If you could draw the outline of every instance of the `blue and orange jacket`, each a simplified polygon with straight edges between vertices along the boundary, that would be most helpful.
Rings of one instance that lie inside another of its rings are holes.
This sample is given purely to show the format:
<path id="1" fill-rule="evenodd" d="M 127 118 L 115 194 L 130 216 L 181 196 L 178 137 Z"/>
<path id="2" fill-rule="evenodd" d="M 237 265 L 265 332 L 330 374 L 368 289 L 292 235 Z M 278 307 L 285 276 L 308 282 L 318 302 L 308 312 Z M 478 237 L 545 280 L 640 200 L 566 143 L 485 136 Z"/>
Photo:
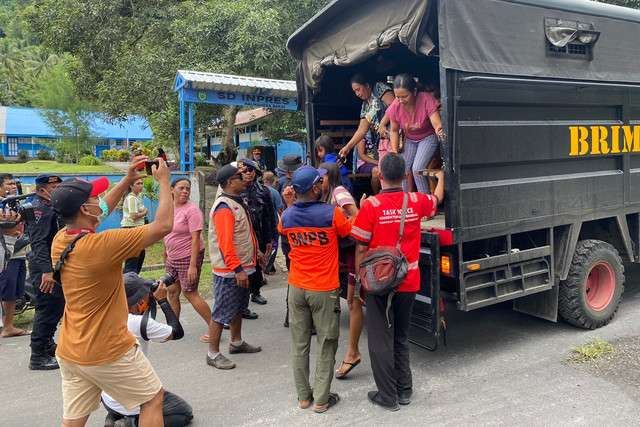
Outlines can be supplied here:
<path id="1" fill-rule="evenodd" d="M 278 226 L 279 231 L 287 237 L 291 248 L 290 256 L 291 264 L 288 283 L 299 288 L 315 291 L 330 291 L 339 287 L 338 266 L 338 236 L 346 237 L 351 229 L 351 224 L 345 217 L 338 207 L 314 201 L 295 202 L 293 206 L 285 210 Z"/>

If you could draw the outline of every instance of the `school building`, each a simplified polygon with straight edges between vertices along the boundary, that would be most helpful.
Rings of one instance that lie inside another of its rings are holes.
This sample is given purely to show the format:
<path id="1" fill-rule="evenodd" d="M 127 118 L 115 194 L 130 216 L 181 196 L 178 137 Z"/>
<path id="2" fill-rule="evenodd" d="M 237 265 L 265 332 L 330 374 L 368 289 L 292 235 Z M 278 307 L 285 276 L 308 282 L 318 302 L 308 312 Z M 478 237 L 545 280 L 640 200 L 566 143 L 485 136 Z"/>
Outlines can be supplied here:
<path id="1" fill-rule="evenodd" d="M 27 157 L 35 158 L 39 150 L 44 149 L 49 151 L 53 154 L 55 150 L 46 144 L 50 144 L 60 137 L 49 128 L 44 119 L 39 113 L 37 109 L 28 108 L 0 106 L 0 151 L 5 158 L 16 158 L 19 151 L 23 150 L 27 151 Z M 129 149 L 130 144 L 137 141 L 147 141 L 152 140 L 152 133 L 147 121 L 142 116 L 132 116 L 128 121 L 110 123 L 99 118 L 94 120 L 92 130 L 98 135 L 99 143 L 93 147 L 94 154 L 99 157 L 101 152 L 108 149 Z"/>

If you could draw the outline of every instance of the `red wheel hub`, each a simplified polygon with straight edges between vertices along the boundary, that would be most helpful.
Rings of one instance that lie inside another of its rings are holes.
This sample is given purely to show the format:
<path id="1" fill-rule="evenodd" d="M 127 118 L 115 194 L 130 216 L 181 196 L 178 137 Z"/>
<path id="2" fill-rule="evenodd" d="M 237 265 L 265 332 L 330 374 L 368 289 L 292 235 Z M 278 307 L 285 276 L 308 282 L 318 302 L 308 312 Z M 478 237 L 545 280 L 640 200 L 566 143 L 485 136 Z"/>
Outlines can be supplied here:
<path id="1" fill-rule="evenodd" d="M 611 266 L 607 262 L 601 261 L 594 265 L 590 272 L 586 282 L 586 286 L 585 290 L 588 304 L 590 308 L 596 311 L 600 311 L 606 308 L 612 300 L 615 290 L 615 285 L 616 281 L 614 272 Z"/>

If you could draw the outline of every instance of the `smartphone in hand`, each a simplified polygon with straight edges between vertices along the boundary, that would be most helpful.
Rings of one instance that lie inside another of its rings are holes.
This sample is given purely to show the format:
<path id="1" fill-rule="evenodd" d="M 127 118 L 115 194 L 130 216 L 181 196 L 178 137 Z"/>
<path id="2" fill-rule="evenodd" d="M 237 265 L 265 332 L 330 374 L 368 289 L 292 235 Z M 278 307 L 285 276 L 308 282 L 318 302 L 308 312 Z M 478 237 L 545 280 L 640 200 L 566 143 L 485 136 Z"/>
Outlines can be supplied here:
<path id="1" fill-rule="evenodd" d="M 152 176 L 152 165 L 155 165 L 157 169 L 159 166 L 159 161 L 145 161 L 145 169 L 146 173 L 148 176 Z"/>

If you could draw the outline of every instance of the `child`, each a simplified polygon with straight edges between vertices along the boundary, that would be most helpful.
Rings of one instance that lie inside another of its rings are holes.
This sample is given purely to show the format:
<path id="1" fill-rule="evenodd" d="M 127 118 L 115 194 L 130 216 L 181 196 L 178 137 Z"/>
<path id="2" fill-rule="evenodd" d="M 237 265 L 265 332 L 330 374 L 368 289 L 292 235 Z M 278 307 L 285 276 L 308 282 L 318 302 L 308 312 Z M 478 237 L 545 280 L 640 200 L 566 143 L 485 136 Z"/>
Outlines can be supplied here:
<path id="1" fill-rule="evenodd" d="M 319 164 L 323 162 L 330 162 L 337 163 L 340 167 L 342 185 L 351 193 L 353 193 L 353 189 L 352 184 L 348 177 L 348 172 L 342 161 L 337 161 L 339 160 L 335 152 L 335 147 L 331 138 L 327 136 L 323 135 L 315 140 L 314 145 L 316 157 L 316 164 Z"/>

